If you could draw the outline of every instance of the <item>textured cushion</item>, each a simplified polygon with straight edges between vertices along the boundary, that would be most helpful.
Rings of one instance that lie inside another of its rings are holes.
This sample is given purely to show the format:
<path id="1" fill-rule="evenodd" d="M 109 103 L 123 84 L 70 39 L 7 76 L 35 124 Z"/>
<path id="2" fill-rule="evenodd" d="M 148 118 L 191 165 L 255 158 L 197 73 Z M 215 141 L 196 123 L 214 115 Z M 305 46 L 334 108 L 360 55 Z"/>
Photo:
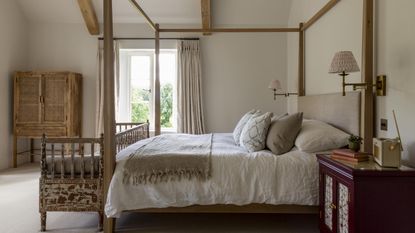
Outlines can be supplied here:
<path id="1" fill-rule="evenodd" d="M 267 134 L 271 121 L 272 115 L 274 114 L 268 112 L 262 115 L 257 116 L 253 116 L 246 124 L 242 131 L 240 140 L 240 144 L 250 152 L 253 152 L 265 149 L 265 143 Z"/>
<path id="2" fill-rule="evenodd" d="M 273 119 L 269 128 L 266 143 L 267 148 L 271 150 L 275 155 L 279 155 L 287 152 L 291 150 L 294 145 L 297 136 L 301 129 L 303 117 L 303 112 L 290 115 L 283 116 L 278 119 Z"/>
<path id="3" fill-rule="evenodd" d="M 326 123 L 320 121 L 314 120 L 304 120 L 301 130 L 296 139 L 295 144 L 299 150 L 311 153 L 315 152 L 324 151 L 340 148 L 345 146 L 348 144 L 348 140 L 349 134 L 346 133 Z"/>
<path id="4" fill-rule="evenodd" d="M 61 174 L 61 163 L 62 159 L 60 155 L 55 155 L 54 162 L 53 164 L 51 156 L 47 156 L 46 161 L 48 173 L 51 174 L 52 172 L 52 166 L 56 167 L 55 168 L 55 174 Z M 72 161 L 71 156 L 66 155 L 64 158 L 63 163 L 63 169 L 65 174 L 70 174 L 71 172 L 71 167 Z M 81 172 L 82 163 L 82 159 L 80 155 L 75 155 L 74 158 L 74 170 L 75 174 L 80 174 Z M 90 174 L 91 172 L 92 155 L 84 155 L 84 161 L 85 171 L 84 169 L 85 174 Z M 94 172 L 97 173 L 99 168 L 99 161 L 100 157 L 97 153 L 94 157 Z"/>
<path id="5" fill-rule="evenodd" d="M 252 110 L 243 115 L 242 117 L 237 124 L 233 132 L 233 136 L 236 143 L 237 144 L 239 145 L 240 143 L 240 137 L 243 129 L 245 125 L 254 114 L 258 112 L 257 110 Z"/>

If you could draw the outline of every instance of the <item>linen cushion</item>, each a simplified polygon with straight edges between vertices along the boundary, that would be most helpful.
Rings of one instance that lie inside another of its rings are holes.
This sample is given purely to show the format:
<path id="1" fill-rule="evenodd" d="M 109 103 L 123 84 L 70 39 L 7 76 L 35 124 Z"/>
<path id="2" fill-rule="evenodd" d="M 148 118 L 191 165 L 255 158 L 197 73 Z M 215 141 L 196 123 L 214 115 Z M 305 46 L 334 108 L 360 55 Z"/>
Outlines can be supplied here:
<path id="1" fill-rule="evenodd" d="M 51 156 L 47 156 L 46 161 L 48 172 L 50 175 L 52 172 L 52 166 L 54 166 L 55 174 L 61 174 L 62 172 L 61 165 L 62 157 L 59 155 L 55 155 L 53 162 Z M 63 171 L 66 175 L 71 173 L 71 168 L 72 160 L 70 156 L 65 156 L 63 160 Z M 80 174 L 82 169 L 82 159 L 80 155 L 75 155 L 74 158 L 74 170 L 75 174 Z M 90 155 L 84 155 L 84 165 L 85 171 L 84 169 L 85 174 L 89 174 L 93 171 L 91 171 L 92 156 Z M 97 173 L 99 170 L 99 166 L 100 154 L 95 154 L 93 160 L 94 158 L 94 173 Z"/>
<path id="2" fill-rule="evenodd" d="M 238 146 L 240 143 L 240 137 L 243 129 L 245 125 L 254 114 L 258 112 L 257 110 L 251 110 L 242 116 L 242 117 L 237 124 L 233 132 L 233 137 L 235 141 L 235 142 Z"/>
<path id="3" fill-rule="evenodd" d="M 294 145 L 297 136 L 301 129 L 303 117 L 303 112 L 288 115 L 272 120 L 267 136 L 266 143 L 267 148 L 271 150 L 275 155 L 279 155 L 287 152 L 291 150 Z"/>
<path id="4" fill-rule="evenodd" d="M 253 116 L 246 124 L 242 131 L 240 140 L 240 144 L 246 149 L 250 152 L 253 152 L 262 150 L 265 148 L 265 144 L 266 138 L 273 114 L 269 112 L 262 115 L 257 116 Z"/>
<path id="5" fill-rule="evenodd" d="M 346 146 L 348 143 L 348 138 L 350 135 L 326 123 L 320 121 L 314 120 L 304 120 L 302 126 L 301 130 L 297 137 L 295 141 L 295 145 L 299 150 L 311 153 L 330 150 L 340 148 Z"/>

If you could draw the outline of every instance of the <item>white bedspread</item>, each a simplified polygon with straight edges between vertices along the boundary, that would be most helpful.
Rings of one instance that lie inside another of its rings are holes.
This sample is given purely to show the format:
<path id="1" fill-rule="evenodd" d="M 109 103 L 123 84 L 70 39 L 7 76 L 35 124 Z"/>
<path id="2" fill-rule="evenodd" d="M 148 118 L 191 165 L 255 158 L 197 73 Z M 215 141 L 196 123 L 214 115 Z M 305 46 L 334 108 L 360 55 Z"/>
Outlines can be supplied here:
<path id="1" fill-rule="evenodd" d="M 243 148 L 236 145 L 231 134 L 214 134 L 212 149 L 212 177 L 208 181 L 202 182 L 195 180 L 184 180 L 164 183 L 135 185 L 123 184 L 123 169 L 128 155 L 141 145 L 143 141 L 137 143 L 120 152 L 117 156 L 117 165 L 110 186 L 105 210 L 107 217 L 119 217 L 122 211 L 150 208 L 181 207 L 193 205 L 229 204 L 244 205 L 252 203 L 281 204 L 318 205 L 318 163 L 315 155 L 299 151 L 295 149 L 285 154 L 277 156 L 266 150 L 258 152 L 249 153 Z"/>

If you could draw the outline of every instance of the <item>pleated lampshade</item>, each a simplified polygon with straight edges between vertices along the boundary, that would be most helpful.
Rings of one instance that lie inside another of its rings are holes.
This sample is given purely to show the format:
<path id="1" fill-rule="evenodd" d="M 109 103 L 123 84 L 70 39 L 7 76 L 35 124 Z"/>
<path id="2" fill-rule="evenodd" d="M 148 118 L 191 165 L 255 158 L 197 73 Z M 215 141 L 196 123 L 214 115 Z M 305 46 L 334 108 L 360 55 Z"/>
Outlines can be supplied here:
<path id="1" fill-rule="evenodd" d="M 346 73 L 359 72 L 360 70 L 358 65 L 351 51 L 340 51 L 335 54 L 330 67 L 329 72 L 330 73 L 341 73 L 345 72 Z"/>

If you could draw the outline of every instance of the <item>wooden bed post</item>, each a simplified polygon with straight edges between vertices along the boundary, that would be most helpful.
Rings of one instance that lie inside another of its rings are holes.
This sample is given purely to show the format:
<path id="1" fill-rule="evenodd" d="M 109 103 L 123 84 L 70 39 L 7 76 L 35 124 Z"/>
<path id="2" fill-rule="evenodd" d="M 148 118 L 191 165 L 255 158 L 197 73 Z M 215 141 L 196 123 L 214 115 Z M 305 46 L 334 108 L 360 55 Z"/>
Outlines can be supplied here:
<path id="1" fill-rule="evenodd" d="M 105 92 L 104 99 L 104 188 L 103 186 L 104 194 L 104 204 L 106 200 L 110 182 L 112 177 L 115 166 L 115 154 L 116 150 L 115 145 L 115 111 L 114 88 L 114 57 L 113 34 L 112 4 L 112 0 L 104 0 L 104 94 Z M 114 231 L 114 219 L 104 217 L 104 233 L 110 233 Z"/>
<path id="2" fill-rule="evenodd" d="M 298 70 L 298 96 L 305 96 L 305 75 L 304 71 L 305 61 L 305 37 L 304 39 L 305 34 L 305 30 L 303 30 L 304 23 L 300 23 L 299 28 L 300 28 L 299 35 L 299 51 Z"/>
<path id="3" fill-rule="evenodd" d="M 373 53 L 374 49 L 373 40 L 374 32 L 373 23 L 374 17 L 373 0 L 364 0 L 363 7 L 363 18 L 362 59 L 362 81 L 369 84 L 373 83 Z M 363 113 L 363 117 L 362 121 L 363 125 L 361 135 L 364 138 L 363 143 L 363 147 L 365 152 L 372 152 L 373 148 L 372 147 L 374 132 L 374 106 L 373 85 L 367 85 L 367 89 L 363 91 L 363 99 L 362 103 Z"/>
<path id="4" fill-rule="evenodd" d="M 154 88 L 155 108 L 155 135 L 160 135 L 161 133 L 161 127 L 160 116 L 161 112 L 160 105 L 160 64 L 159 60 L 160 50 L 160 39 L 159 24 L 155 24 L 155 29 L 156 27 L 155 34 L 155 83 Z"/>

